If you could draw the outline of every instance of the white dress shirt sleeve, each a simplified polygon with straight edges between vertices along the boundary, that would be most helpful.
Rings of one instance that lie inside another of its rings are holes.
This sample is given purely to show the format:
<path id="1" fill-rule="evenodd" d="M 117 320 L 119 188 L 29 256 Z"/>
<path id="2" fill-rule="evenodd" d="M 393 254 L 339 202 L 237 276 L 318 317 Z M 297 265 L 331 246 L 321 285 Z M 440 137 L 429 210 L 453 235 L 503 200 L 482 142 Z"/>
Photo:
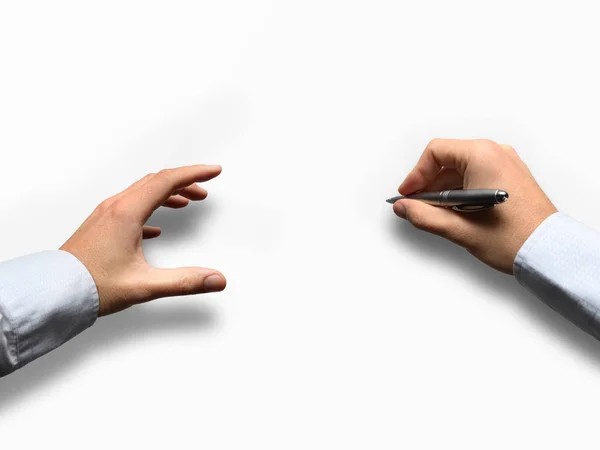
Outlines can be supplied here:
<path id="1" fill-rule="evenodd" d="M 514 262 L 514 273 L 519 283 L 560 314 L 596 338 L 600 340 L 600 233 L 580 223 L 563 213 L 555 213 L 546 219 L 532 234 L 519 251 Z"/>
<path id="2" fill-rule="evenodd" d="M 4 376 L 61 345 L 93 324 L 98 316 L 98 294 L 94 281 L 85 267 L 78 259 L 68 252 L 58 250 L 38 253 L 0 263 L 0 376 Z"/>

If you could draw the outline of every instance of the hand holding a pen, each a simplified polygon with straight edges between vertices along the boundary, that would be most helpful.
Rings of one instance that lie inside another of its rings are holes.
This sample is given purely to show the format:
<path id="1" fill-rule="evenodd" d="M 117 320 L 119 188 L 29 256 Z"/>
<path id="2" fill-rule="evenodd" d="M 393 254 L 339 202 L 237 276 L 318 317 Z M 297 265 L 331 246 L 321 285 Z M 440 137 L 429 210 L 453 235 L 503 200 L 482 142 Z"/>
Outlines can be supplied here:
<path id="1" fill-rule="evenodd" d="M 462 213 L 449 209 L 437 207 L 422 201 L 403 198 L 394 203 L 394 212 L 417 228 L 439 235 L 463 247 L 480 260 L 496 269 L 509 274 L 513 274 L 513 262 L 519 249 L 538 225 L 557 210 L 535 181 L 530 171 L 512 147 L 485 140 L 434 139 L 428 145 L 414 168 L 407 176 L 398 189 L 404 196 L 420 192 L 432 192 L 456 189 L 504 189 L 510 193 L 510 201 L 491 209 L 470 213 Z"/>

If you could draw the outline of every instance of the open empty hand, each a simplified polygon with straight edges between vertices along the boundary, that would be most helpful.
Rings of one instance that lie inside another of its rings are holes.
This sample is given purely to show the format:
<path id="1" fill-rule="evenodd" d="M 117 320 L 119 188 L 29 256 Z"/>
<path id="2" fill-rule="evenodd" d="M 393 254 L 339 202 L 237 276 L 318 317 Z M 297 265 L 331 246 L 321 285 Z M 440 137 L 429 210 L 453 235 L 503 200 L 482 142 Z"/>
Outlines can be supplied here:
<path id="1" fill-rule="evenodd" d="M 195 183 L 211 180 L 220 174 L 222 167 L 214 165 L 196 165 L 163 170 L 155 174 L 149 174 L 122 192 L 102 202 L 77 231 L 61 248 L 77 257 L 86 267 L 95 281 L 99 296 L 99 316 L 114 313 L 136 304 L 162 297 L 194 294 L 224 290 L 226 283 L 224 276 L 216 270 L 197 267 L 166 269 L 155 268 L 146 261 L 142 248 L 142 239 L 157 237 L 161 232 L 160 228 L 145 226 L 146 222 L 154 211 L 161 206 L 176 208 L 185 207 L 190 201 L 203 200 L 207 195 L 207 191 Z"/>

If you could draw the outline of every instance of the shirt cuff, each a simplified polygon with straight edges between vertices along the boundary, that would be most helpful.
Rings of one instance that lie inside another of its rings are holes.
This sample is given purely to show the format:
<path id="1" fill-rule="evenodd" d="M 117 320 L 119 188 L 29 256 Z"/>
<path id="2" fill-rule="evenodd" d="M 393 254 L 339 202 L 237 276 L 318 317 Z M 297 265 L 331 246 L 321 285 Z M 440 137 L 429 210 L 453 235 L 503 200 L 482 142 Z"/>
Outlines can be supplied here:
<path id="1" fill-rule="evenodd" d="M 549 216 L 530 236 L 519 251 L 514 262 L 514 274 L 519 283 L 553 309 L 587 332 L 600 340 L 600 297 L 599 293 L 600 281 L 600 273 L 597 269 L 600 258 L 600 233 L 560 212 Z"/>
<path id="2" fill-rule="evenodd" d="M 92 325 L 98 316 L 98 293 L 92 277 L 83 264 L 73 255 L 64 251 L 58 250 L 38 253 L 0 263 L 0 374 L 8 373 L 26 364 L 61 345 Z"/>

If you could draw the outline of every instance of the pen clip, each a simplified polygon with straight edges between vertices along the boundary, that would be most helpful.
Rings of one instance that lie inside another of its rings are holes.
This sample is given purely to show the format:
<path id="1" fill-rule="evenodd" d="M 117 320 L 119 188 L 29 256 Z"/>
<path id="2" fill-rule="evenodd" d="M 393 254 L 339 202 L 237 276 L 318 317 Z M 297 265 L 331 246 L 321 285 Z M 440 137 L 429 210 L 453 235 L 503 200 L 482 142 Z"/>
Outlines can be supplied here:
<path id="1" fill-rule="evenodd" d="M 452 209 L 459 212 L 477 212 L 486 210 L 490 209 L 494 207 L 494 204 L 483 204 L 479 205 L 458 205 L 452 206 Z"/>

